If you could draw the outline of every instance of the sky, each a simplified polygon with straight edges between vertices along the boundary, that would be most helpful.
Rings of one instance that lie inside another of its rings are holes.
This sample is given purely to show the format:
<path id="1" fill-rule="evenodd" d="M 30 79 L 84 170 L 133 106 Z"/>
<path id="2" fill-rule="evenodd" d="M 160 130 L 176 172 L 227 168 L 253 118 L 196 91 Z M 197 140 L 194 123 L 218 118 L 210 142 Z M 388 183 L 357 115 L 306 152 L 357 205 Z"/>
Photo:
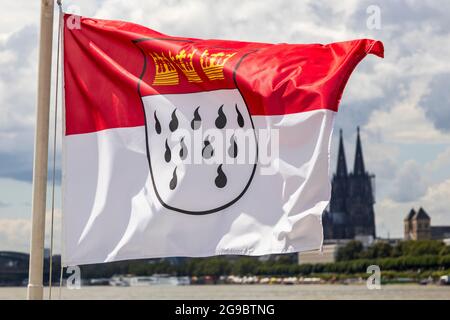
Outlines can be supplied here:
<path id="1" fill-rule="evenodd" d="M 98 18 L 125 20 L 141 24 L 166 34 L 177 36 L 282 43 L 326 43 L 361 38 L 370 38 L 383 41 L 385 48 L 385 59 L 368 56 L 356 69 L 346 87 L 337 117 L 335 129 L 343 129 L 348 168 L 352 169 L 357 126 L 360 126 L 366 169 L 376 175 L 376 196 L 375 213 L 377 236 L 399 238 L 403 236 L 403 219 L 411 208 L 422 207 L 431 215 L 431 225 L 450 225 L 450 2 L 425 0 L 370 1 L 352 0 L 330 1 L 304 0 L 266 1 L 234 0 L 230 1 L 168 0 L 159 1 L 93 0 L 66 1 L 62 4 L 65 11 Z M 35 120 L 39 10 L 39 1 L 17 0 L 0 3 L 0 250 L 28 251 L 31 225 L 31 185 Z M 58 251 L 60 240 L 60 183 L 56 187 L 55 230 L 55 251 Z M 338 130 L 335 130 L 331 155 L 333 171 L 336 164 Z M 57 177 L 60 176 L 60 149 L 57 147 Z M 49 242 L 49 214 L 47 214 L 47 247 Z M 60 124 L 57 132 L 61 134 Z"/>

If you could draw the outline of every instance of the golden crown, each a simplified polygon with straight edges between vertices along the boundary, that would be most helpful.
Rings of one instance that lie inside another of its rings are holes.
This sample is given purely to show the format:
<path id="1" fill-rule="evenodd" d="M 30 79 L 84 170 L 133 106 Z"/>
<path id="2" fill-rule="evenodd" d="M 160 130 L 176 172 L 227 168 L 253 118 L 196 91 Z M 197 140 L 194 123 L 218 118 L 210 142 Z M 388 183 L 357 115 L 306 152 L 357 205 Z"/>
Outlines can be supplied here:
<path id="1" fill-rule="evenodd" d="M 193 50 L 189 53 L 183 49 L 174 55 L 170 50 L 167 57 L 162 51 L 161 54 L 154 52 L 149 53 L 155 64 L 155 77 L 152 85 L 179 85 L 179 69 L 182 72 L 189 82 L 203 82 L 194 66 L 193 60 L 197 50 Z M 203 72 L 209 80 L 220 80 L 224 79 L 223 69 L 226 62 L 237 53 L 227 53 L 221 52 L 210 54 L 208 50 L 204 50 L 200 57 L 200 64 Z"/>
<path id="2" fill-rule="evenodd" d="M 202 54 L 200 58 L 200 63 L 204 73 L 205 73 L 209 80 L 220 80 L 224 79 L 223 69 L 226 62 L 237 53 L 226 53 L 222 52 L 211 54 L 206 49 Z"/>
<path id="3" fill-rule="evenodd" d="M 183 48 L 179 53 L 174 56 L 172 55 L 170 51 L 169 52 L 169 56 L 172 61 L 183 73 L 187 78 L 189 82 L 199 82 L 203 81 L 201 79 L 194 68 L 193 63 L 193 58 L 196 51 L 197 50 L 193 50 L 190 54 L 186 54 L 186 52 Z"/>
<path id="4" fill-rule="evenodd" d="M 179 83 L 179 78 L 178 73 L 174 64 L 162 52 L 161 55 L 154 52 L 150 52 L 150 56 L 152 57 L 156 67 L 155 76 L 153 83 L 153 85 L 175 85 Z"/>

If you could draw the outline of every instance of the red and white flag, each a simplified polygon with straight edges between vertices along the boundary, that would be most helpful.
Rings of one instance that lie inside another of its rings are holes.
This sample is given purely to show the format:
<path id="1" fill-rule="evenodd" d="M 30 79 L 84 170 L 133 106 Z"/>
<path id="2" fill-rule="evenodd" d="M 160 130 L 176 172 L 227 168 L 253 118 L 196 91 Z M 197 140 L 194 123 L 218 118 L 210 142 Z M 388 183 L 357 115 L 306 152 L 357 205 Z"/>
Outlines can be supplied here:
<path id="1" fill-rule="evenodd" d="M 187 38 L 168 36 L 138 25 L 126 22 L 81 18 L 79 28 L 69 28 L 65 22 L 64 35 L 65 129 L 63 143 L 63 265 L 86 264 L 131 259 L 176 256 L 206 256 L 227 254 L 258 255 L 304 251 L 320 248 L 323 238 L 321 216 L 330 199 L 329 156 L 333 122 L 345 84 L 357 64 L 369 53 L 383 57 L 382 42 L 364 39 L 328 44 L 273 44 Z"/>

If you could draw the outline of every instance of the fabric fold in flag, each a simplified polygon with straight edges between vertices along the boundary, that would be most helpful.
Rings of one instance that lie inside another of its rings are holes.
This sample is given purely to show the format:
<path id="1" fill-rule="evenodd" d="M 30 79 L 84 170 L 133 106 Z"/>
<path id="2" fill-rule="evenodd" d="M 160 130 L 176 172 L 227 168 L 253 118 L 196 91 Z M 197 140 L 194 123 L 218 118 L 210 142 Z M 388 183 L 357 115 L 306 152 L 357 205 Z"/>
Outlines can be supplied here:
<path id="1" fill-rule="evenodd" d="M 333 123 L 345 85 L 356 66 L 368 53 L 383 57 L 383 45 L 379 41 L 364 39 L 327 44 L 275 44 L 176 37 L 168 36 L 136 24 L 80 17 L 80 28 L 72 29 L 64 24 L 64 72 L 65 130 L 63 140 L 63 263 L 67 266 L 132 259 L 179 256 L 199 257 L 217 255 L 262 255 L 320 249 L 323 239 L 321 217 L 330 200 L 329 157 Z"/>

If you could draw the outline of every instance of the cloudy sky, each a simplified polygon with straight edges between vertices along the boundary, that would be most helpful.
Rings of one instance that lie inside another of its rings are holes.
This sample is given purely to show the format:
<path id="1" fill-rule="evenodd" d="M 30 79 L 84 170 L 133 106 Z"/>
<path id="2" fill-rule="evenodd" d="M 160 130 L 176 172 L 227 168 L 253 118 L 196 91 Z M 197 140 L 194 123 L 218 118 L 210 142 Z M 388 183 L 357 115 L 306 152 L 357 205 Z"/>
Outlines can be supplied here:
<path id="1" fill-rule="evenodd" d="M 348 0 L 342 1 L 260 1 L 239 0 L 235 1 L 159 0 L 146 1 L 101 0 L 67 1 L 63 4 L 66 11 L 99 18 L 126 20 L 145 25 L 166 34 L 204 38 L 220 38 L 253 41 L 301 43 L 326 43 L 364 37 L 382 40 L 385 45 L 385 60 L 370 56 L 359 65 L 348 84 L 339 110 L 336 127 L 344 130 L 348 167 L 353 167 L 354 144 L 357 125 L 361 126 L 366 168 L 376 175 L 376 214 L 377 234 L 382 237 L 401 237 L 403 230 L 402 220 L 410 208 L 423 206 L 432 218 L 433 225 L 450 223 L 450 2 L 429 0 L 367 1 Z M 39 1 L 17 0 L 1 2 L 0 9 L 0 250 L 29 251 L 31 182 L 35 107 L 39 11 Z M 373 9 L 380 11 L 380 28 L 368 28 L 367 21 L 372 22 Z M 56 243 L 59 239 L 60 201 L 57 201 Z M 332 158 L 334 169 L 337 141 L 335 135 Z M 58 199 L 61 190 L 58 185 L 56 193 Z"/>

